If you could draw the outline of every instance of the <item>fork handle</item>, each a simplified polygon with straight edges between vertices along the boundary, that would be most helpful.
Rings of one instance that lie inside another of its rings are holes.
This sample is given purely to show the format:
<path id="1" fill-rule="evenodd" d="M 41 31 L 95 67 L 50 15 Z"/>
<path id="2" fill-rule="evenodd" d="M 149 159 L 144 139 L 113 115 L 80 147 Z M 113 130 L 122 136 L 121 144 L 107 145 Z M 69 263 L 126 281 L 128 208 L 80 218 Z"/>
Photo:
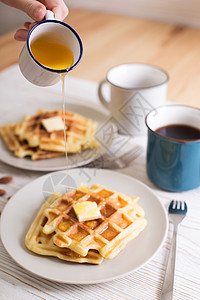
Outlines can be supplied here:
<path id="1" fill-rule="evenodd" d="M 161 298 L 159 299 L 164 300 L 172 300 L 173 298 L 173 294 L 174 276 L 175 267 L 176 251 L 176 247 L 177 231 L 177 227 L 178 226 L 174 225 L 174 229 L 173 234 L 171 246 L 169 255 L 168 262 L 165 275 L 162 291 Z"/>

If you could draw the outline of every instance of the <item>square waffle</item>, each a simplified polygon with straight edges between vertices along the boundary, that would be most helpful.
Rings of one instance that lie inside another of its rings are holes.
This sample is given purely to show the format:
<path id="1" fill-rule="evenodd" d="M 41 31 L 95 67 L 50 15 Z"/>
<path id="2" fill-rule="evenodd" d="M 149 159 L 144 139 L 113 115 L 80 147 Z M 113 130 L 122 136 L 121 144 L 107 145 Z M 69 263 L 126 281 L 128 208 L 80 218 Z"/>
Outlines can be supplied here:
<path id="1" fill-rule="evenodd" d="M 43 110 L 39 110 L 34 116 L 25 116 L 24 121 L 18 124 L 15 131 L 21 141 L 26 140 L 30 147 L 38 147 L 43 150 L 62 152 L 65 152 L 65 148 L 64 129 L 56 131 L 49 132 L 43 127 L 42 122 L 45 119 L 56 117 L 61 117 L 63 120 L 63 114 L 62 110 L 47 111 Z M 65 111 L 66 140 L 68 153 L 75 153 L 80 152 L 84 149 L 95 148 L 99 146 L 97 142 L 94 137 L 95 132 L 97 127 L 97 123 L 76 113 Z"/>
<path id="2" fill-rule="evenodd" d="M 82 184 L 76 190 L 67 193 L 58 197 L 44 210 L 45 222 L 42 231 L 45 236 L 52 236 L 51 240 L 53 244 L 62 249 L 69 249 L 74 252 L 83 257 L 87 256 L 91 250 L 96 250 L 103 258 L 110 259 L 114 257 L 125 247 L 127 243 L 138 235 L 145 227 L 147 223 L 146 219 L 144 217 L 144 212 L 142 208 L 136 204 L 138 197 L 130 197 L 123 194 L 105 188 L 105 187 L 98 185 L 94 185 L 89 189 L 86 185 Z M 91 221 L 85 221 L 79 222 L 73 207 L 74 205 L 84 201 L 95 201 L 101 213 L 101 217 Z"/>
<path id="3" fill-rule="evenodd" d="M 39 147 L 30 147 L 26 141 L 20 141 L 18 136 L 15 133 L 16 126 L 18 126 L 18 124 L 10 124 L 0 127 L 0 134 L 5 142 L 9 150 L 13 152 L 16 157 L 22 158 L 27 157 L 31 157 L 32 160 L 39 160 L 43 159 L 52 158 L 65 155 L 64 154 L 64 153 L 53 151 L 40 150 Z"/>
<path id="4" fill-rule="evenodd" d="M 65 154 L 65 148 L 64 129 L 55 131 L 49 132 L 43 127 L 42 122 L 45 119 L 56 117 L 62 117 L 62 110 L 48 111 L 43 111 L 39 110 L 34 116 L 25 116 L 23 121 L 15 124 L 7 124 L 0 127 L 0 133 L 8 148 L 13 152 L 15 156 L 22 158 L 28 156 L 33 160 L 37 160 L 62 156 Z M 91 149 L 99 147 L 99 143 L 95 140 L 94 135 L 97 127 L 97 123 L 78 114 L 66 111 L 65 116 L 67 153 L 75 153 L 80 152 L 85 149 Z"/>
<path id="5" fill-rule="evenodd" d="M 95 250 L 90 250 L 86 256 L 82 256 L 67 248 L 60 248 L 53 243 L 53 234 L 47 235 L 43 233 L 43 228 L 46 221 L 46 217 L 44 216 L 44 212 L 57 198 L 62 195 L 59 193 L 55 193 L 48 197 L 48 198 L 44 204 L 43 204 L 38 213 L 27 234 L 25 239 L 25 243 L 28 249 L 38 254 L 48 256 L 52 256 L 60 258 L 60 259 L 72 262 L 83 263 L 97 264 L 101 264 L 103 259 L 101 255 Z"/>

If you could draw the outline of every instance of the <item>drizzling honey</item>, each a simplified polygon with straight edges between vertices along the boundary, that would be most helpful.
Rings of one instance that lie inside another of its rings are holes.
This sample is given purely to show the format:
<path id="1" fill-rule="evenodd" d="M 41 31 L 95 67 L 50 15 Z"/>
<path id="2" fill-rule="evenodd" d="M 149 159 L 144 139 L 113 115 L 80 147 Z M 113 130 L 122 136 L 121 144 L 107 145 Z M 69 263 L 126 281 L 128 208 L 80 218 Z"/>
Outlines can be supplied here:
<path id="1" fill-rule="evenodd" d="M 66 132 L 66 128 L 65 111 L 66 111 L 65 106 L 66 102 L 65 104 L 65 79 L 66 73 L 62 73 L 61 75 L 60 73 L 62 85 L 62 102 L 63 116 L 64 130 L 64 134 L 65 150 L 66 160 L 67 168 L 68 170 L 68 166 L 67 151 L 67 143 Z"/>
<path id="2" fill-rule="evenodd" d="M 66 112 L 65 105 L 66 104 L 65 97 L 65 77 L 67 73 L 62 73 L 60 74 L 62 85 L 62 103 L 63 115 L 64 131 L 64 135 L 65 151 L 66 161 L 66 165 L 67 177 L 66 175 L 67 182 L 66 187 L 67 185 L 67 193 L 69 190 L 69 182 L 68 177 L 69 179 L 69 173 L 68 169 L 69 165 L 68 163 L 67 146 L 67 138 L 66 125 L 65 110 Z"/>
<path id="3" fill-rule="evenodd" d="M 52 41 L 50 35 L 46 34 L 39 37 L 34 41 L 31 44 L 30 48 L 33 55 L 36 60 L 41 64 L 46 67 L 57 71 L 61 78 L 62 88 L 62 105 L 63 113 L 64 133 L 65 153 L 66 159 L 67 179 L 68 177 L 68 168 L 67 145 L 66 126 L 65 113 L 66 109 L 65 108 L 65 77 L 68 71 L 73 64 L 74 60 L 73 54 L 71 50 L 67 47 L 59 43 Z M 67 190 L 69 185 L 67 181 Z M 59 72 L 64 70 L 66 72 Z"/>

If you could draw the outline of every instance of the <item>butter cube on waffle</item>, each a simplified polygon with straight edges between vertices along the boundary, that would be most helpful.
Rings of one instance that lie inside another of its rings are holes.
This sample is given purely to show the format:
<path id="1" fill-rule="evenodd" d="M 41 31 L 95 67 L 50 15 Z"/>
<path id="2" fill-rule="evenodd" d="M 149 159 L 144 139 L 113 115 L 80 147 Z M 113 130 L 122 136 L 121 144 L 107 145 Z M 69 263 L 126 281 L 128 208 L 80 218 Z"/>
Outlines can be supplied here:
<path id="1" fill-rule="evenodd" d="M 43 119 L 41 123 L 42 123 L 42 124 L 48 132 L 59 131 L 59 130 L 63 130 L 64 126 L 65 126 L 62 120 L 62 118 L 57 116 L 58 117 L 46 118 L 48 119 Z"/>
<path id="2" fill-rule="evenodd" d="M 79 221 L 89 221 L 97 219 L 101 217 L 101 214 L 97 206 L 96 202 L 88 201 L 84 201 L 79 203 L 77 203 L 73 206 L 74 210 Z"/>
<path id="3" fill-rule="evenodd" d="M 75 252 L 68 248 L 60 248 L 54 244 L 53 239 L 54 233 L 49 234 L 47 235 L 43 233 L 43 228 L 47 221 L 46 216 L 45 218 L 44 212 L 55 200 L 62 195 L 59 193 L 55 193 L 50 196 L 40 209 L 27 234 L 25 239 L 25 243 L 28 249 L 35 253 L 46 256 L 53 256 L 66 261 L 81 263 L 101 264 L 104 258 L 95 250 L 89 250 L 87 255 L 83 257 Z"/>
<path id="4" fill-rule="evenodd" d="M 138 197 L 131 197 L 108 189 L 99 185 L 93 185 L 90 189 L 82 183 L 77 189 L 73 191 L 60 196 L 47 208 L 43 211 L 47 221 L 43 228 L 43 233 L 46 235 L 53 235 L 52 239 L 54 244 L 60 248 L 67 248 L 82 256 L 87 256 L 90 250 L 97 250 L 103 258 L 110 259 L 114 257 L 125 247 L 127 243 L 138 235 L 145 227 L 147 223 L 146 219 L 144 217 L 144 212 L 142 208 L 136 204 Z M 94 201 L 96 204 L 101 214 L 100 218 L 93 220 L 80 222 L 77 217 L 74 210 L 74 206 L 77 202 L 80 203 L 85 201 Z"/>

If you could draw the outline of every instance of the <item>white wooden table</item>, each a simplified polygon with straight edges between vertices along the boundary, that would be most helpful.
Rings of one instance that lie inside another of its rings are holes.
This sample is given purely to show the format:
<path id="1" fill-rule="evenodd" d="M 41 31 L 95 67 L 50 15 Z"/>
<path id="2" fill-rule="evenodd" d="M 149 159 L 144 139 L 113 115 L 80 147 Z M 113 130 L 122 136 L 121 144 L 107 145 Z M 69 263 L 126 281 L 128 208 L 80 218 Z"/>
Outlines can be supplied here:
<path id="1" fill-rule="evenodd" d="M 137 271 L 125 277 L 112 281 L 104 283 L 91 285 L 73 285 L 63 284 L 46 280 L 33 275 L 15 263 L 7 253 L 0 240 L 0 300 L 23 300 L 36 299 L 40 300 L 85 299 L 89 300 L 98 299 L 116 300 L 127 299 L 140 299 L 148 300 L 159 299 L 162 287 L 170 245 L 171 237 L 173 228 L 170 221 L 168 236 L 162 248 L 153 260 Z M 169 202 L 173 199 L 177 199 L 186 200 L 188 207 L 188 214 L 179 228 L 178 237 L 174 298 L 176 300 L 191 300 L 200 299 L 200 188 L 191 191 L 180 193 L 171 193 L 160 190 L 151 183 L 146 174 L 145 167 L 145 151 L 144 153 L 133 162 L 129 167 L 118 171 L 134 177 L 149 186 L 156 194 L 167 209 Z M 20 74 L 17 66 L 13 66 L 0 74 L 0 112 L 1 118 L 13 108 L 18 109 L 24 105 L 28 105 L 29 99 L 33 96 L 30 91 L 34 91 L 34 96 L 37 101 L 40 97 L 40 89 L 32 86 L 23 79 Z M 0 212 L 4 209 L 9 197 L 26 184 L 45 173 L 22 170 L 12 167 L 0 162 L 0 177 L 7 176 L 13 176 L 12 183 L 5 185 L 0 185 L 0 189 L 6 189 L 6 194 L 0 197 Z M 69 89 L 67 93 L 80 101 L 88 98 L 88 102 L 97 107 L 98 103 L 97 94 L 97 83 L 88 81 L 71 78 L 68 83 Z M 50 92 L 59 94 L 60 90 L 59 86 L 48 88 Z M 146 140 L 138 139 L 145 149 L 146 145 Z"/>

